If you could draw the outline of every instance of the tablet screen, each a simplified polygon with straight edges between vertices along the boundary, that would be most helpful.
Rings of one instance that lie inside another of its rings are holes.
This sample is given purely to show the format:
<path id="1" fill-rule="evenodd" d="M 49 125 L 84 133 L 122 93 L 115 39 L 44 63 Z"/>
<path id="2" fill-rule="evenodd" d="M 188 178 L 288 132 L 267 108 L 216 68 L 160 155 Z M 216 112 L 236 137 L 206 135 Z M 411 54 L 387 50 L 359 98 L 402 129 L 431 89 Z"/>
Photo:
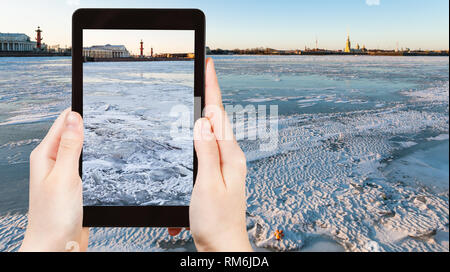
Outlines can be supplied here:
<path id="1" fill-rule="evenodd" d="M 193 182 L 193 143 L 192 139 L 194 96 L 194 30 L 83 30 L 83 115 L 85 127 L 85 137 L 82 159 L 83 200 L 85 206 L 156 206 L 189 205 Z"/>

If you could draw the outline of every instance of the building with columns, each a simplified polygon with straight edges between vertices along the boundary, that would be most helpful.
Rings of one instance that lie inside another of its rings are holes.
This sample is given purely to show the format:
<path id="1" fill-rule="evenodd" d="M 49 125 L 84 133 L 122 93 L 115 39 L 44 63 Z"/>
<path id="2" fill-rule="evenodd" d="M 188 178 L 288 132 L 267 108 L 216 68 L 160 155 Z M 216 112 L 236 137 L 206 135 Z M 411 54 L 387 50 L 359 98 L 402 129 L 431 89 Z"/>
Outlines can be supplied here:
<path id="1" fill-rule="evenodd" d="M 130 57 L 130 53 L 129 52 L 124 45 L 114 45 L 106 44 L 108 45 L 85 47 L 83 49 L 83 57 L 100 58 L 125 58 Z"/>
<path id="2" fill-rule="evenodd" d="M 19 33 L 0 33 L 0 51 L 16 51 L 20 52 L 29 51 L 34 51 L 36 47 L 36 42 L 31 41 L 29 36 L 25 34 Z"/>

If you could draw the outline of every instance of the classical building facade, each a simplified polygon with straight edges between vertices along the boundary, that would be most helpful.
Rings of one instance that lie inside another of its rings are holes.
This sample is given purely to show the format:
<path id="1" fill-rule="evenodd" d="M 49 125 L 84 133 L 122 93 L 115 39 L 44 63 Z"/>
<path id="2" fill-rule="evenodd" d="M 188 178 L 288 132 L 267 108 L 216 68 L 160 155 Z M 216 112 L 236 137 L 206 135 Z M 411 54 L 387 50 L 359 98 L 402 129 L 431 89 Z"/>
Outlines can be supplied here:
<path id="1" fill-rule="evenodd" d="M 83 48 L 83 56 L 85 57 L 98 58 L 123 58 L 130 57 L 130 53 L 129 52 L 124 45 L 111 45 L 107 44 L 107 45 L 98 46 L 100 45 L 88 47 Z"/>
<path id="2" fill-rule="evenodd" d="M 25 34 L 19 33 L 0 33 L 0 51 L 34 51 L 36 47 L 36 42 L 31 41 L 29 36 Z"/>

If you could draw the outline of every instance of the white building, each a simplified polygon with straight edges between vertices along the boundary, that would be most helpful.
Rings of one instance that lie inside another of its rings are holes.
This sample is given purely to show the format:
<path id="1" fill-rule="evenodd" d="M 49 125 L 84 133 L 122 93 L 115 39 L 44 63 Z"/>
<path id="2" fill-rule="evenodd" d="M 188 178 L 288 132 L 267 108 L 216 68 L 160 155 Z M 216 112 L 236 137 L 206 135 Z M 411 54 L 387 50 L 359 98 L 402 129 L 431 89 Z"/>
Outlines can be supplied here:
<path id="1" fill-rule="evenodd" d="M 124 45 L 112 45 L 108 44 L 106 45 L 98 46 L 100 45 L 88 47 L 83 48 L 83 56 L 85 57 L 100 58 L 123 58 L 130 57 L 130 53 L 129 52 Z"/>
<path id="2" fill-rule="evenodd" d="M 35 50 L 36 46 L 36 42 L 31 41 L 29 36 L 26 35 L 21 33 L 0 33 L 0 51 L 31 51 Z"/>

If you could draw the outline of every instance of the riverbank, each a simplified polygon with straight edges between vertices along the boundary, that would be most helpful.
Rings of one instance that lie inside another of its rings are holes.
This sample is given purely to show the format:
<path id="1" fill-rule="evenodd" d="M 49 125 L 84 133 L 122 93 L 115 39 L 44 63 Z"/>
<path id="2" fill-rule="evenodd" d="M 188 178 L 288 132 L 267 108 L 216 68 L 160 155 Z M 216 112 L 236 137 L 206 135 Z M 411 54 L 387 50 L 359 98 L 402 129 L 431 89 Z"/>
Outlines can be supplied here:
<path id="1" fill-rule="evenodd" d="M 408 52 L 383 51 L 359 52 L 344 52 L 324 51 L 302 51 L 301 53 L 297 54 L 285 54 L 288 55 L 323 55 L 354 56 L 408 56 L 449 56 L 448 52 L 430 52 L 426 51 Z"/>
<path id="2" fill-rule="evenodd" d="M 195 59 L 189 58 L 175 58 L 177 57 L 171 58 L 154 57 L 148 58 L 147 57 L 141 58 L 130 57 L 122 58 L 95 58 L 85 57 L 83 62 L 143 62 L 164 61 L 192 61 Z"/>
<path id="3" fill-rule="evenodd" d="M 354 52 L 345 52 L 321 50 L 313 51 L 315 50 L 308 51 L 288 52 L 266 53 L 248 53 L 244 54 L 236 53 L 230 50 L 224 50 L 218 51 L 214 50 L 210 55 L 250 55 L 258 56 L 256 55 L 275 56 L 307 56 L 311 55 L 316 56 L 328 56 L 332 55 L 341 56 L 414 56 L 428 56 L 432 57 L 441 56 L 449 56 L 449 51 L 443 51 L 437 52 L 431 51 L 418 51 L 406 52 L 384 51 Z M 159 57 L 153 58 L 138 58 L 131 57 L 127 58 L 86 58 L 84 62 L 112 62 L 143 61 L 183 61 L 194 60 L 191 58 L 163 58 Z M 47 57 L 54 56 L 52 57 L 71 56 L 71 53 L 61 53 L 39 52 L 0 52 L 0 57 Z"/>
<path id="4" fill-rule="evenodd" d="M 328 55 L 347 56 L 449 56 L 449 50 L 439 50 L 435 51 L 425 50 L 404 50 L 400 51 L 392 50 L 383 50 L 373 49 L 367 50 L 361 49 L 353 50 L 349 52 L 345 52 L 340 50 L 314 49 L 298 50 L 280 50 L 268 48 L 263 48 L 261 49 L 249 49 L 245 50 L 235 49 L 234 50 L 220 49 L 207 50 L 207 55 L 257 55 L 280 56 L 285 56 L 292 55 L 296 56 L 303 55 L 316 55 L 318 56 L 323 55 L 330 56 Z"/>
<path id="5" fill-rule="evenodd" d="M 29 52 L 23 51 L 25 52 L 10 51 L 6 52 L 2 51 L 0 51 L 0 57 L 64 57 L 71 56 L 71 52 L 60 53 L 54 52 L 35 52 L 33 51 Z"/>

